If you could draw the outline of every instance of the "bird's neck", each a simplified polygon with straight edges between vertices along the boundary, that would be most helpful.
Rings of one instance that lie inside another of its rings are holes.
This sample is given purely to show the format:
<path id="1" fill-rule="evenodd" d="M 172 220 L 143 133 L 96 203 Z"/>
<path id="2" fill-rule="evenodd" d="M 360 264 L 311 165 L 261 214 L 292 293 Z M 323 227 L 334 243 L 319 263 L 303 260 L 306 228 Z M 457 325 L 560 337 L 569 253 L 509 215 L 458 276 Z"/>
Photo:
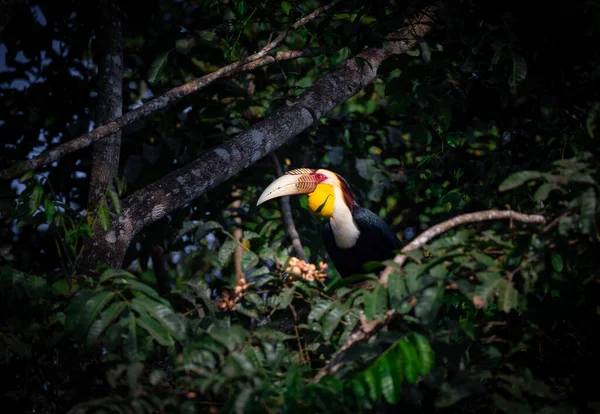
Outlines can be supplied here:
<path id="1" fill-rule="evenodd" d="M 335 201 L 333 214 L 329 219 L 330 224 L 335 240 L 337 246 L 341 248 L 352 248 L 356 243 L 360 234 L 360 230 L 358 228 L 356 223 L 353 218 L 351 209 L 343 202 L 343 194 L 339 188 L 335 188 Z"/>

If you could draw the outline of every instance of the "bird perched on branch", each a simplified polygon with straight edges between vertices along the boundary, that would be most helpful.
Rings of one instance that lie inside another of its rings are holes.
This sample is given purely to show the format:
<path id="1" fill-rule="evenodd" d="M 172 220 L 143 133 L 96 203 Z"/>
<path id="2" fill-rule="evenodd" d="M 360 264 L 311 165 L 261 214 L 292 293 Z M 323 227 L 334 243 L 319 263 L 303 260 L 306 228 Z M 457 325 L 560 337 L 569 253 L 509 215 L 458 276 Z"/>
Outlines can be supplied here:
<path id="1" fill-rule="evenodd" d="M 370 261 L 382 261 L 392 258 L 395 250 L 401 249 L 402 245 L 390 227 L 379 217 L 369 210 L 358 205 L 347 182 L 339 174 L 323 169 L 300 168 L 292 170 L 277 179 L 266 188 L 259 198 L 257 205 L 274 198 L 291 195 L 308 194 L 308 203 L 311 214 L 328 219 L 324 224 L 323 233 L 324 243 L 331 260 L 342 277 L 365 273 L 364 264 Z"/>

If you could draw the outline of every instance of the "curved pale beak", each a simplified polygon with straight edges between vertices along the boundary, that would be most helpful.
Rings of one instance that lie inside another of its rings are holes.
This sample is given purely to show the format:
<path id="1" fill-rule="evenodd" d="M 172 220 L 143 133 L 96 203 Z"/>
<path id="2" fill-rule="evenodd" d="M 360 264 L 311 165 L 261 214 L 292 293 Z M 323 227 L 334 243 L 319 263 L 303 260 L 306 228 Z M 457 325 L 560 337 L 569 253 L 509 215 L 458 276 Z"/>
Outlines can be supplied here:
<path id="1" fill-rule="evenodd" d="M 293 170 L 278 178 L 274 181 L 266 188 L 258 199 L 257 206 L 271 199 L 284 196 L 304 194 L 308 194 L 314 191 L 318 184 L 317 178 L 314 174 L 314 171 L 309 169 L 296 169 L 298 170 Z"/>

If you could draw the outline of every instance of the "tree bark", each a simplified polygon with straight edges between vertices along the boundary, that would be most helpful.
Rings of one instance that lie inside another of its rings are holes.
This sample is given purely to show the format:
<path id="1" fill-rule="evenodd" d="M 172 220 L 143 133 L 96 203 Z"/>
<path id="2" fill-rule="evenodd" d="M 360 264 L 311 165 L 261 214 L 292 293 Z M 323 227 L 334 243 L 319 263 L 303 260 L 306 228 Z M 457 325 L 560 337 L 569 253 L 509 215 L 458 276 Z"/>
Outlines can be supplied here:
<path id="1" fill-rule="evenodd" d="M 128 245 L 138 232 L 176 209 L 181 207 L 233 176 L 286 143 L 317 121 L 336 106 L 354 95 L 375 80 L 380 64 L 390 56 L 405 53 L 423 36 L 430 30 L 431 17 L 437 8 L 431 5 L 406 22 L 404 27 L 388 36 L 389 42 L 380 47 L 366 49 L 355 58 L 348 61 L 338 70 L 323 76 L 291 106 L 285 107 L 219 146 L 160 180 L 132 194 L 122 202 L 122 215 L 112 215 L 111 229 L 89 253 L 88 263 L 94 265 L 101 262 L 114 267 L 121 266 Z"/>
<path id="2" fill-rule="evenodd" d="M 121 116 L 123 111 L 123 80 L 123 52 L 122 41 L 121 12 L 118 0 L 103 0 L 101 4 L 103 21 L 99 39 L 102 45 L 102 56 L 99 66 L 99 99 L 95 121 L 97 125 L 103 125 Z M 95 212 L 104 201 L 106 192 L 114 178 L 118 173 L 121 144 L 121 131 L 119 130 L 94 144 L 88 201 L 88 211 Z M 94 235 L 92 239 L 85 239 L 84 246 L 84 252 L 94 249 L 98 244 L 98 239 L 105 239 L 106 233 L 98 222 L 94 229 Z M 91 256 L 83 253 L 81 267 L 87 270 L 91 265 L 85 261 Z"/>

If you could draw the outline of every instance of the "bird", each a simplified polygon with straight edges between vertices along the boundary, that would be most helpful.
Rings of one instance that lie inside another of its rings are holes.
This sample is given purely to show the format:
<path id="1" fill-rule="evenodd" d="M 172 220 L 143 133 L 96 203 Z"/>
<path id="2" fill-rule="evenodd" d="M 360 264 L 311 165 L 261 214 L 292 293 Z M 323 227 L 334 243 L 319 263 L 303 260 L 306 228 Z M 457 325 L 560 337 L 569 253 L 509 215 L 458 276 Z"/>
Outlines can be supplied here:
<path id="1" fill-rule="evenodd" d="M 358 204 L 347 181 L 337 173 L 324 169 L 298 168 L 289 171 L 271 183 L 260 196 L 257 202 L 257 206 L 269 200 L 284 196 L 307 194 L 309 211 L 316 216 L 327 219 L 324 223 L 322 233 L 324 244 L 331 261 L 342 278 L 368 273 L 363 266 L 368 262 L 375 261 L 380 262 L 392 258 L 395 251 L 401 249 L 403 245 L 394 232 L 378 215 Z"/>

